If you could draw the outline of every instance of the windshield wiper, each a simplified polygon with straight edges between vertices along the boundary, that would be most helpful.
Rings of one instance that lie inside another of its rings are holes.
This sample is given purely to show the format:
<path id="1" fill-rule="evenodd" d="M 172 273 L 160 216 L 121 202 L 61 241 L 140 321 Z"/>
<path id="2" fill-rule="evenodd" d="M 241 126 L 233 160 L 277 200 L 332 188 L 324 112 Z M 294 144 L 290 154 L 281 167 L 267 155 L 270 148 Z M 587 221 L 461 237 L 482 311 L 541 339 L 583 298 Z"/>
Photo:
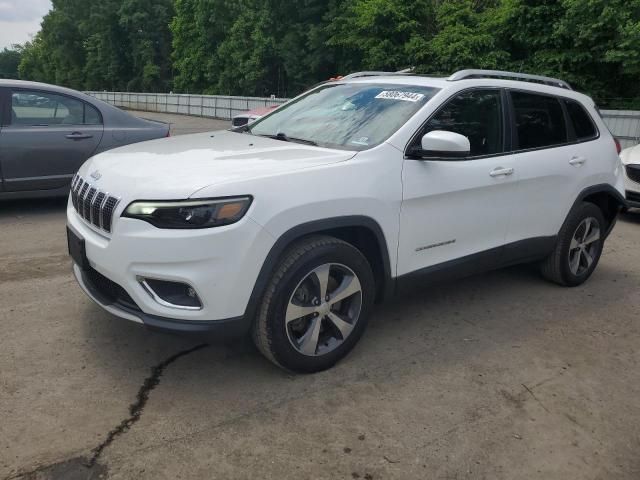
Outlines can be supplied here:
<path id="1" fill-rule="evenodd" d="M 265 137 L 283 141 L 290 142 L 299 143 L 313 146 L 317 146 L 317 143 L 311 140 L 303 139 L 289 136 L 282 132 L 280 132 L 275 135 L 258 135 Z"/>

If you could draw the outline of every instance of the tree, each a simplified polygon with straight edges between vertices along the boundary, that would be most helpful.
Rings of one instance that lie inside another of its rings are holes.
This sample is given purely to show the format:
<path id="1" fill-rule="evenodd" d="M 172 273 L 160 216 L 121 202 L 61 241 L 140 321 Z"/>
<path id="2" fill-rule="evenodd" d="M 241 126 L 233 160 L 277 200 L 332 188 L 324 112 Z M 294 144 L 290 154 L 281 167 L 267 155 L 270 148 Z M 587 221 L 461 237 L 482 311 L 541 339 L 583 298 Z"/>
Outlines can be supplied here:
<path id="1" fill-rule="evenodd" d="M 43 20 L 41 32 L 20 50 L 20 57 L 11 48 L 0 53 L 5 69 L 15 72 L 15 59 L 20 58 L 19 73 L 20 77 L 88 89 L 164 91 L 171 89 L 192 93 L 293 96 L 328 77 L 360 70 L 397 70 L 412 66 L 421 73 L 445 75 L 462 68 L 491 68 L 549 75 L 566 79 L 580 90 L 591 94 L 602 107 L 640 107 L 640 0 L 296 0 L 89 0 L 53 0 L 53 9 Z"/>
<path id="2" fill-rule="evenodd" d="M 0 53 L 0 78 L 19 78 L 18 68 L 21 60 L 22 52 L 22 48 L 18 45 L 14 45 L 9 48 L 4 48 Z"/>

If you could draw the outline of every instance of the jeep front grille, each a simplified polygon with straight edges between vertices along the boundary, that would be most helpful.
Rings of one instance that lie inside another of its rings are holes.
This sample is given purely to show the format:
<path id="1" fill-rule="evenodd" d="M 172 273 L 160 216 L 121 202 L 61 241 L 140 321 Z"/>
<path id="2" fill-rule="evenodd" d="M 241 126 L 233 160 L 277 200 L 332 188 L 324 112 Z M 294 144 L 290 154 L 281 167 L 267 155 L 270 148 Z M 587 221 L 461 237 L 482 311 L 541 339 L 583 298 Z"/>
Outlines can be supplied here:
<path id="1" fill-rule="evenodd" d="M 118 198 L 111 196 L 107 193 L 99 190 L 81 177 L 76 174 L 71 185 L 71 201 L 73 206 L 76 211 L 84 220 L 100 229 L 110 233 L 113 221 L 113 215 L 119 202 Z"/>

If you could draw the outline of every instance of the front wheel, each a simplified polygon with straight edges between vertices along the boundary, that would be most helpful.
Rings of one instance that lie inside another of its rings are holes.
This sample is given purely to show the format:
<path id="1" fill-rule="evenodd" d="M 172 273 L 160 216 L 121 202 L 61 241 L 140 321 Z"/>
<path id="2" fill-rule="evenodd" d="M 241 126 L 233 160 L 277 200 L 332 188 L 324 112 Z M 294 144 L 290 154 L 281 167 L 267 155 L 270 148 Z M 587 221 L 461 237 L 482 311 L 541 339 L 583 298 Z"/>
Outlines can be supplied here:
<path id="1" fill-rule="evenodd" d="M 315 372 L 329 368 L 346 355 L 356 344 L 365 329 L 375 297 L 375 285 L 371 267 L 362 253 L 352 245 L 332 237 L 316 236 L 305 239 L 291 247 L 280 262 L 265 292 L 253 329 L 253 339 L 260 351 L 270 360 L 281 367 L 298 372 Z"/>
<path id="2" fill-rule="evenodd" d="M 558 236 L 557 243 L 553 253 L 542 262 L 541 269 L 543 276 L 549 280 L 564 286 L 577 286 L 582 284 L 591 276 L 599 261 L 604 245 L 604 233 L 607 229 L 601 209 L 592 203 L 584 202 L 570 213 Z"/>

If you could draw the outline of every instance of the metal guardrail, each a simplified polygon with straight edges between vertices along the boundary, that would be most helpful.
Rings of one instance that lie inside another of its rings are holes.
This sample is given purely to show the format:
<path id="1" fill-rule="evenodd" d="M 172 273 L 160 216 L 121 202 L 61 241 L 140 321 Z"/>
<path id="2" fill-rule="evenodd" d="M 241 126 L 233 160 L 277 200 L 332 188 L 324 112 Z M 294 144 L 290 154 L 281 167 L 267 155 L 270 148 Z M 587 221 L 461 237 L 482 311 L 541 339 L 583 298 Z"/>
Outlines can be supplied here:
<path id="1" fill-rule="evenodd" d="M 86 93 L 116 106 L 129 109 L 153 112 L 181 114 L 226 120 L 230 120 L 236 115 L 257 108 L 283 104 L 289 99 L 281 98 L 249 97 L 232 96 L 148 93 L 120 92 L 97 92 L 91 91 Z M 640 111 L 602 110 L 601 114 L 605 122 L 614 136 L 620 140 L 624 149 L 640 143 Z"/>
<path id="2" fill-rule="evenodd" d="M 246 97 L 210 95 L 171 94 L 165 94 L 122 92 L 98 92 L 90 91 L 85 93 L 98 99 L 122 108 L 151 112 L 181 114 L 226 120 L 230 120 L 238 114 L 257 108 L 283 104 L 289 100 L 280 98 Z"/>
<path id="3" fill-rule="evenodd" d="M 640 111 L 610 110 L 602 110 L 601 114 L 605 122 L 614 136 L 619 140 L 623 148 L 631 147 L 640 144 Z"/>

